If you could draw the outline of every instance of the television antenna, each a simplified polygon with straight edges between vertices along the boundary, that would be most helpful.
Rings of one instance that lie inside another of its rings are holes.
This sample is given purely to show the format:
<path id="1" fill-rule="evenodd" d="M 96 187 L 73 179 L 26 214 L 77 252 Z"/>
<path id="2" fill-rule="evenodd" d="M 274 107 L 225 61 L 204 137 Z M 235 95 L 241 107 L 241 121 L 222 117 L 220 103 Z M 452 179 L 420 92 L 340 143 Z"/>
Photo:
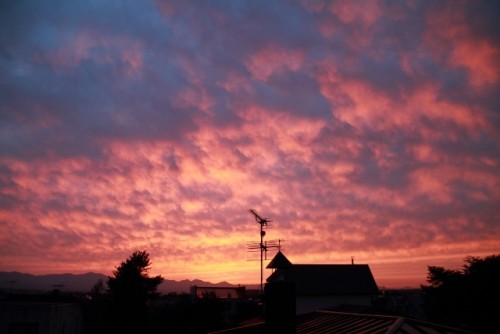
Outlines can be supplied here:
<path id="1" fill-rule="evenodd" d="M 267 251 L 274 248 L 280 250 L 282 249 L 282 243 L 286 240 L 280 239 L 277 239 L 273 240 L 265 240 L 263 245 L 262 245 L 258 242 L 247 242 L 247 248 L 248 252 L 260 252 L 262 249 L 264 252 L 264 260 L 267 260 Z"/>
<path id="2" fill-rule="evenodd" d="M 269 225 L 270 219 L 261 217 L 255 210 L 250 209 L 249 212 L 254 215 L 256 221 L 260 226 L 260 243 L 247 243 L 247 248 L 249 252 L 260 252 L 260 290 L 262 294 L 263 288 L 263 262 L 265 258 L 267 261 L 267 253 L 268 249 L 272 248 L 276 248 L 281 249 L 281 240 L 275 240 L 263 241 L 266 234 L 265 230 Z"/>

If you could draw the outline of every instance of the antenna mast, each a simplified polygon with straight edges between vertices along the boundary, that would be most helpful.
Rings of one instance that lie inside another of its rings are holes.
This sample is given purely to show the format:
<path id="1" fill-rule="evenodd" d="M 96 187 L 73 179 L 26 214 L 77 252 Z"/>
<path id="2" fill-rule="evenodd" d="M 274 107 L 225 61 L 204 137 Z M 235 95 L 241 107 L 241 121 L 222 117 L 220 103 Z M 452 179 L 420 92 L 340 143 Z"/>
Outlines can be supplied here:
<path id="1" fill-rule="evenodd" d="M 268 223 L 272 221 L 271 220 L 267 218 L 263 218 L 257 214 L 254 210 L 250 209 L 249 212 L 254 215 L 254 216 L 256 220 L 260 225 L 260 245 L 259 243 L 258 247 L 260 250 L 260 262 L 261 266 L 260 275 L 260 290 L 262 293 L 263 289 L 263 266 L 264 254 L 267 254 L 267 250 L 268 246 L 267 245 L 264 241 L 264 237 L 266 233 L 264 229 L 268 226 Z"/>

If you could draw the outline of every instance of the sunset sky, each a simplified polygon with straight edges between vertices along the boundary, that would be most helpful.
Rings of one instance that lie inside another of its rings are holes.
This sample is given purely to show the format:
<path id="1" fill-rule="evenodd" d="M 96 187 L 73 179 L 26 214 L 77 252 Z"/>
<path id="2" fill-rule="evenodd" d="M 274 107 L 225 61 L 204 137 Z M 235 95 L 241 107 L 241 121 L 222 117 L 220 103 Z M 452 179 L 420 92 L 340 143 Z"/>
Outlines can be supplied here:
<path id="1" fill-rule="evenodd" d="M 108 275 L 135 250 L 148 250 L 152 263 L 151 272 L 167 279 L 201 279 L 214 282 L 259 283 L 259 254 L 247 252 L 247 242 L 259 242 L 259 227 L 249 209 L 273 220 L 266 239 L 285 239 L 283 251 L 292 263 L 351 263 L 369 263 L 378 285 L 389 287 L 415 286 L 425 282 L 428 264 L 459 268 L 465 256 L 500 254 L 500 1 L 122 1 L 13 1 L 1 0 L 0 5 L 0 271 L 17 271 L 34 274 L 99 272 Z"/>

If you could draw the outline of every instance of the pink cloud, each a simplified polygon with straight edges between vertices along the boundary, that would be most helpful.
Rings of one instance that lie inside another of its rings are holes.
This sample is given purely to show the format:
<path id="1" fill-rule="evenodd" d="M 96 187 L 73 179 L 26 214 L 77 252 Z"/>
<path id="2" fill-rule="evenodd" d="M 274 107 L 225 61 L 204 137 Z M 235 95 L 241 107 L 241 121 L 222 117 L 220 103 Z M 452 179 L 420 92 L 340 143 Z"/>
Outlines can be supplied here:
<path id="1" fill-rule="evenodd" d="M 247 67 L 253 77 L 259 80 L 266 81 L 269 76 L 276 72 L 285 71 L 298 71 L 302 65 L 304 57 L 302 51 L 298 50 L 281 49 L 272 45 L 270 45 L 250 56 L 247 62 Z"/>
<path id="2" fill-rule="evenodd" d="M 450 62 L 452 66 L 463 66 L 467 68 L 473 85 L 479 88 L 479 89 L 485 85 L 489 85 L 497 83 L 500 79 L 499 75 L 500 71 L 500 66 L 498 60 L 500 57 L 500 48 L 493 46 L 487 41 L 478 41 L 471 39 L 460 43 L 454 48 L 452 57 Z"/>

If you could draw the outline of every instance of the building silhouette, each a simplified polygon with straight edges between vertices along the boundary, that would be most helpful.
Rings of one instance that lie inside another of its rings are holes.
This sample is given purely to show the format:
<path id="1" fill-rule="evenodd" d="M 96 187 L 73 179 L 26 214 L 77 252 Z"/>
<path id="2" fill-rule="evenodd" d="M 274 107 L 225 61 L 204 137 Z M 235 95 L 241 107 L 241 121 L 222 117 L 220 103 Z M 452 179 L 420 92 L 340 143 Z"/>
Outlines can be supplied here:
<path id="1" fill-rule="evenodd" d="M 330 309 L 344 305 L 371 306 L 374 298 L 379 292 L 374 278 L 368 265 L 366 264 L 292 264 L 280 250 L 266 268 L 273 268 L 273 272 L 267 279 L 267 283 L 288 282 L 294 286 L 296 310 L 296 314 L 305 314 L 320 309 Z"/>

